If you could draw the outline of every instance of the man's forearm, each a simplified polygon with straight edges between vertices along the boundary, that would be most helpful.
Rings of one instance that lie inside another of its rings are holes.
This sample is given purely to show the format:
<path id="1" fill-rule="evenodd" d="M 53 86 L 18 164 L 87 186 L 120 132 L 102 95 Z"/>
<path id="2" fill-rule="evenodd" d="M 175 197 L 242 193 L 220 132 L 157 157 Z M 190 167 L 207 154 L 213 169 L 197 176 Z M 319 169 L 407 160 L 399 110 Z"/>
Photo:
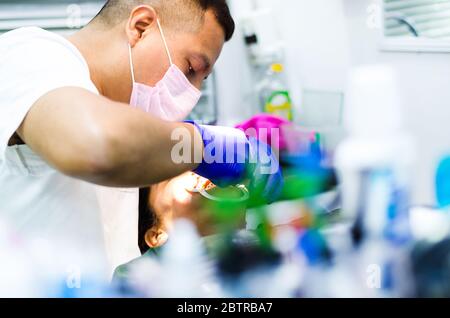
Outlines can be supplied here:
<path id="1" fill-rule="evenodd" d="M 193 170 L 198 166 L 199 162 L 195 163 L 195 158 L 202 158 L 203 144 L 198 132 L 192 125 L 177 123 L 159 123 L 155 126 L 153 121 L 148 121 L 149 117 L 144 114 L 136 118 L 130 118 L 124 121 L 125 125 L 118 130 L 117 136 L 112 139 L 107 156 L 111 166 L 102 173 L 92 176 L 85 176 L 87 180 L 101 185 L 123 187 L 143 187 L 176 177 L 185 172 Z M 176 161 L 173 157 L 173 150 L 179 140 L 172 138 L 177 130 L 185 134 L 189 134 L 191 142 L 186 146 L 190 146 L 190 159 L 183 162 Z"/>
<path id="2" fill-rule="evenodd" d="M 172 157 L 172 150 L 178 141 L 171 138 L 175 130 L 180 129 L 192 137 L 190 144 L 192 156 L 202 157 L 203 145 L 200 137 L 194 138 L 197 133 L 193 126 L 188 124 L 164 122 L 154 117 L 132 108 L 128 105 L 114 102 L 79 88 L 62 88 L 48 94 L 40 99 L 32 108 L 19 129 L 18 134 L 35 152 L 56 169 L 67 175 L 100 185 L 116 187 L 130 187 L 147 186 L 179 175 L 196 167 L 195 160 L 188 160 L 184 163 L 176 163 Z"/>

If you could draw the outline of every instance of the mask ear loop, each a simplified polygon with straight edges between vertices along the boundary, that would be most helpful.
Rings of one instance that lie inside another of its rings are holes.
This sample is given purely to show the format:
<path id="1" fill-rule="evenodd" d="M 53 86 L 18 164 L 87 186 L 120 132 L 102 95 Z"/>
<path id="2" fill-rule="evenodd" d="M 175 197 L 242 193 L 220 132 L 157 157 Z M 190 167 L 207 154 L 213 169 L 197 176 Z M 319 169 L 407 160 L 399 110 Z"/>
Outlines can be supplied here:
<path id="1" fill-rule="evenodd" d="M 240 190 L 241 192 L 241 196 L 240 198 L 232 199 L 227 199 L 216 197 L 210 194 L 207 190 L 203 188 L 194 190 L 199 193 L 204 197 L 209 200 L 217 202 L 225 202 L 238 203 L 242 203 L 248 201 L 250 197 L 249 191 L 247 189 L 244 185 L 237 185 L 239 186 L 235 186 L 235 188 Z"/>
<path id="2" fill-rule="evenodd" d="M 132 45 L 128 44 L 129 52 L 129 59 L 130 63 L 131 73 L 133 84 L 136 83 L 135 81 L 134 66 L 132 56 L 132 51 L 131 46 Z"/>
<path id="3" fill-rule="evenodd" d="M 158 18 L 157 20 L 157 24 L 160 31 L 161 36 L 165 47 L 166 52 L 168 56 L 171 67 L 173 64 L 172 58 L 166 40 L 161 24 Z"/>

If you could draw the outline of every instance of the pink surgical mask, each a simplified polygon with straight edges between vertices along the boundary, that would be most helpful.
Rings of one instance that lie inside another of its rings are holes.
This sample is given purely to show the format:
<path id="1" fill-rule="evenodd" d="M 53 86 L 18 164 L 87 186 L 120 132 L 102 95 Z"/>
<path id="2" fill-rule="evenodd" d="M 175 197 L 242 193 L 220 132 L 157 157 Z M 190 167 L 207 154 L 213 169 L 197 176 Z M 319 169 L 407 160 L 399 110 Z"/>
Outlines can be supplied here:
<path id="1" fill-rule="evenodd" d="M 130 103 L 133 107 L 137 108 L 164 120 L 173 122 L 185 120 L 197 104 L 201 96 L 201 92 L 197 88 L 192 85 L 184 74 L 173 62 L 160 22 L 157 20 L 158 25 L 170 63 L 170 67 L 162 79 L 153 87 L 139 83 L 135 81 L 133 62 L 132 58 L 131 45 L 129 45 L 129 50 L 130 64 L 133 83 L 133 88 Z"/>

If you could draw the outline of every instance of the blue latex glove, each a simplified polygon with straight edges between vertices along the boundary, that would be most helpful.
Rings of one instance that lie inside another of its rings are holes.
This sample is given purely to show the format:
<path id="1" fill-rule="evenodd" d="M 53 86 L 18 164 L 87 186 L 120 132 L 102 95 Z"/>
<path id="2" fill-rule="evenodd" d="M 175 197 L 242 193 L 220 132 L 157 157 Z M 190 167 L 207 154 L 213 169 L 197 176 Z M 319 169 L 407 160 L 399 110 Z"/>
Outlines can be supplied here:
<path id="1" fill-rule="evenodd" d="M 264 143 L 253 138 L 248 138 L 241 130 L 232 128 L 211 126 L 198 125 L 193 122 L 189 122 L 197 127 L 201 134 L 205 148 L 204 153 L 203 161 L 194 172 L 199 175 L 208 179 L 219 187 L 225 187 L 231 185 L 246 184 L 254 201 L 258 201 L 259 204 L 272 203 L 280 196 L 283 183 L 283 179 L 279 163 L 272 151 L 271 147 Z"/>

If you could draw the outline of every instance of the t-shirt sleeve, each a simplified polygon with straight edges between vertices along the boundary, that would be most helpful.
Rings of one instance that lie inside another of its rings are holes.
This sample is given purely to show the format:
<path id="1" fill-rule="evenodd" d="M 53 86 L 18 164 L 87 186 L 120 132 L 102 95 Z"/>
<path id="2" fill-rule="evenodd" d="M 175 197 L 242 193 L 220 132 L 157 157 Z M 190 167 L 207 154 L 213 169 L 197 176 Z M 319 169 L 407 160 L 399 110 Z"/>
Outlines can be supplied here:
<path id="1" fill-rule="evenodd" d="M 5 153 L 10 139 L 21 124 L 30 109 L 39 98 L 56 89 L 64 87 L 79 87 L 95 92 L 95 87 L 90 80 L 89 71 L 83 59 L 74 50 L 70 43 L 64 43 L 65 39 L 56 40 L 54 35 L 45 36 L 45 33 L 38 36 L 31 34 L 27 36 L 19 32 L 15 35 L 0 37 L 0 78 L 0 167 L 4 159 Z"/>

